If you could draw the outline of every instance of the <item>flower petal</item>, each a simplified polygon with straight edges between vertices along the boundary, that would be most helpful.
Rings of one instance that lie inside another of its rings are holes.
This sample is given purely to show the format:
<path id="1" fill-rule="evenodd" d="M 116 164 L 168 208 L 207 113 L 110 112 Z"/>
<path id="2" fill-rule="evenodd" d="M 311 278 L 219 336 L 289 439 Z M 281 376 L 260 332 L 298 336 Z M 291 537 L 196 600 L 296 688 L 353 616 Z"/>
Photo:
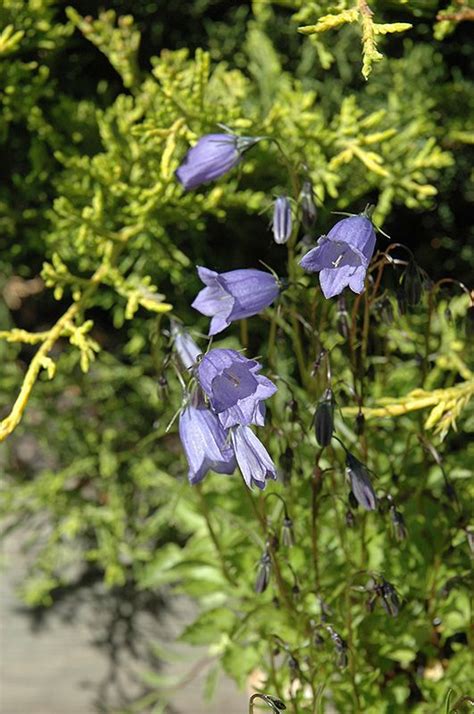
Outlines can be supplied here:
<path id="1" fill-rule="evenodd" d="M 363 266 L 358 266 L 360 267 L 356 268 L 349 281 L 349 286 L 352 291 L 359 294 L 363 292 L 365 285 L 364 286 L 367 268 Z"/>
<path id="2" fill-rule="evenodd" d="M 376 242 L 376 238 L 373 225 L 369 219 L 363 215 L 358 215 L 349 217 L 337 222 L 327 234 L 327 240 L 346 243 L 360 258 L 362 263 L 367 266 L 371 259 L 373 254 Z"/>
<path id="3" fill-rule="evenodd" d="M 219 473 L 232 474 L 236 465 L 232 447 L 227 441 L 227 434 L 215 415 L 208 408 L 197 408 L 190 405 L 183 410 L 180 416 L 179 425 L 180 438 L 189 464 L 189 472 L 188 477 L 191 483 L 196 483 L 204 477 L 210 469 Z"/>
<path id="4" fill-rule="evenodd" d="M 276 479 L 276 467 L 266 449 L 251 429 L 247 426 L 238 426 L 231 430 L 231 439 L 238 465 L 241 471 L 247 485 L 250 489 L 254 484 L 260 488 L 264 488 L 266 479 Z"/>
<path id="5" fill-rule="evenodd" d="M 328 299 L 337 295 L 340 294 L 349 283 L 353 270 L 352 266 L 343 266 L 345 267 L 334 269 L 322 269 L 319 276 L 320 285 L 324 296 Z"/>

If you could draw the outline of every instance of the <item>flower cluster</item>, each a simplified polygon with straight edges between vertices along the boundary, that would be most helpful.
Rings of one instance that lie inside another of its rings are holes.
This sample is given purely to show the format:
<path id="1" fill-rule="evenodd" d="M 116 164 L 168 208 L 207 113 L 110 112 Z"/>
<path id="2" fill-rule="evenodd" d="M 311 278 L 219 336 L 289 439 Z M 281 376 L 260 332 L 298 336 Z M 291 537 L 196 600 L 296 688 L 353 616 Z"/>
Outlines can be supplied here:
<path id="1" fill-rule="evenodd" d="M 265 416 L 265 401 L 276 392 L 276 386 L 267 378 L 259 374 L 261 366 L 257 361 L 248 359 L 235 350 L 213 348 L 191 367 L 197 384 L 188 403 L 180 414 L 179 431 L 189 466 L 189 479 L 192 484 L 199 482 L 210 470 L 224 474 L 232 474 L 238 464 L 247 485 L 264 489 L 267 478 L 276 479 L 276 468 L 266 449 L 251 429 L 251 425 L 263 426 Z M 175 338 L 175 348 L 182 363 L 186 364 L 191 353 L 199 355 L 199 349 L 185 332 L 181 330 Z"/>
<path id="2" fill-rule="evenodd" d="M 274 394 L 276 387 L 270 380 L 260 374 L 261 365 L 230 349 L 212 349 L 200 357 L 200 349 L 183 330 L 174 328 L 174 342 L 183 367 L 192 374 L 194 386 L 180 417 L 179 432 L 189 465 L 189 480 L 193 483 L 200 481 L 209 470 L 231 475 L 238 464 L 248 486 L 264 488 L 267 479 L 276 477 L 275 466 L 268 453 L 250 427 L 264 425 L 266 399 Z M 337 222 L 300 261 L 301 267 L 308 272 L 318 272 L 322 291 L 326 299 L 338 295 L 348 286 L 356 293 L 363 292 L 366 273 L 375 248 L 375 231 L 368 217 L 364 214 L 351 216 Z M 204 285 L 191 306 L 210 319 L 209 337 L 222 332 L 234 321 L 256 315 L 276 301 L 280 294 L 281 282 L 274 274 L 255 269 L 241 269 L 220 273 L 200 265 L 196 270 Z M 204 135 L 188 152 L 183 162 L 176 172 L 176 177 L 186 190 L 193 189 L 228 172 L 240 163 L 244 154 L 264 137 L 240 137 L 229 133 Z M 290 198 L 281 194 L 274 200 L 272 226 L 274 241 L 279 245 L 296 240 Z M 332 439 L 334 406 L 332 392 L 328 388 L 327 395 L 318 406 L 315 423 L 317 442 L 326 447 Z M 367 509 L 375 508 L 376 500 L 371 488 L 369 478 L 365 478 L 356 459 L 348 465 L 352 489 L 357 500 Z M 304 180 L 298 199 L 301 223 L 306 232 L 313 230 L 317 214 L 311 181 Z"/>

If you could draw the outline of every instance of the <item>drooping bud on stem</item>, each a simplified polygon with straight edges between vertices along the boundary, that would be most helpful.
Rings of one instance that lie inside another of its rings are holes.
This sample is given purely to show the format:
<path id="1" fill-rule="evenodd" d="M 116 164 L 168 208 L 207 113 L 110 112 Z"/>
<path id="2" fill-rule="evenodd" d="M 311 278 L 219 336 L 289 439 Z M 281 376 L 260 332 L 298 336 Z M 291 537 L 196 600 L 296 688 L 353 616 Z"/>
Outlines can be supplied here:
<path id="1" fill-rule="evenodd" d="M 314 200 L 314 196 L 312 184 L 309 180 L 305 180 L 300 191 L 299 200 L 301 208 L 301 213 L 302 223 L 306 231 L 311 230 L 314 226 L 317 216 L 317 209 Z"/>
<path id="2" fill-rule="evenodd" d="M 285 196 L 279 196 L 274 203 L 274 207 L 272 223 L 273 234 L 275 242 L 280 245 L 286 243 L 291 236 L 292 228 L 292 220 L 291 205 L 289 199 Z"/>
<path id="3" fill-rule="evenodd" d="M 377 507 L 377 499 L 366 468 L 352 453 L 347 452 L 346 459 L 347 474 L 349 478 L 353 495 L 360 506 L 367 510 L 375 510 Z"/>
<path id="4" fill-rule="evenodd" d="M 269 583 L 271 571 L 271 559 L 270 555 L 266 549 L 263 554 L 259 562 L 257 576 L 255 584 L 255 592 L 259 594 L 263 593 L 266 589 Z"/>
<path id="5" fill-rule="evenodd" d="M 329 445 L 333 436 L 334 426 L 334 411 L 335 401 L 332 389 L 329 386 L 325 391 L 317 406 L 314 419 L 316 440 L 321 447 L 325 447 Z"/>

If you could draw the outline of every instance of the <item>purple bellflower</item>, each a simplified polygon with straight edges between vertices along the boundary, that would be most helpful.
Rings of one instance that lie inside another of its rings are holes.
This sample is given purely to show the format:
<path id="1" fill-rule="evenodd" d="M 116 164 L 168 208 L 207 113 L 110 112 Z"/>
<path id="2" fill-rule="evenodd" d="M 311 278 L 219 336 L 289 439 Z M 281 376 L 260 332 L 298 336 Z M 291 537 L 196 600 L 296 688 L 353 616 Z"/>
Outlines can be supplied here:
<path id="1" fill-rule="evenodd" d="M 285 244 L 288 240 L 292 231 L 292 218 L 291 205 L 289 199 L 285 196 L 280 196 L 275 200 L 273 213 L 272 226 L 274 239 L 276 244 Z"/>
<path id="2" fill-rule="evenodd" d="M 173 341 L 173 345 L 184 368 L 188 370 L 192 368 L 196 364 L 198 357 L 202 352 L 202 351 L 194 341 L 187 331 L 178 323 L 173 321 L 171 325 L 171 333 Z"/>
<path id="3" fill-rule="evenodd" d="M 326 298 L 330 298 L 341 293 L 348 285 L 354 293 L 359 293 L 363 291 L 366 272 L 374 251 L 376 239 L 372 222 L 364 215 L 358 215 L 342 219 L 334 225 L 326 236 L 321 236 L 316 247 L 312 249 L 302 258 L 300 265 L 308 272 L 320 272 L 319 278 L 322 291 Z"/>
<path id="4" fill-rule="evenodd" d="M 250 489 L 254 484 L 260 489 L 264 489 L 266 484 L 266 479 L 276 479 L 276 467 L 266 449 L 251 429 L 247 426 L 237 426 L 230 430 L 231 439 L 238 465 L 241 471 L 246 484 Z"/>
<path id="5" fill-rule="evenodd" d="M 257 361 L 248 359 L 235 350 L 215 348 L 209 351 L 202 359 L 197 368 L 197 378 L 202 388 L 207 395 L 212 409 L 217 413 L 222 426 L 226 429 L 239 424 L 244 425 L 254 424 L 263 426 L 265 411 L 263 401 L 270 397 L 277 391 L 277 387 L 267 378 L 258 374 L 262 366 Z"/>
<path id="6" fill-rule="evenodd" d="M 188 478 L 191 484 L 195 484 L 202 480 L 209 470 L 224 474 L 232 474 L 236 467 L 236 463 L 233 449 L 227 438 L 227 432 L 222 426 L 216 414 L 202 404 L 197 406 L 188 405 L 181 413 L 179 421 L 179 433 L 189 466 Z"/>
<path id="7" fill-rule="evenodd" d="M 212 318 L 209 331 L 209 336 L 215 335 L 225 329 L 233 321 L 256 315 L 275 300 L 279 293 L 279 285 L 277 280 L 272 274 L 254 269 L 243 269 L 226 272 L 221 274 L 203 267 L 197 267 L 198 273 L 206 287 L 201 290 L 192 304 L 194 308 L 203 314 Z"/>
<path id="8" fill-rule="evenodd" d="M 188 152 L 184 160 L 175 173 L 177 178 L 186 190 L 194 189 L 201 184 L 218 178 L 240 163 L 243 153 L 259 141 L 262 137 L 240 137 L 233 134 L 220 133 L 204 135 L 198 141 Z"/>

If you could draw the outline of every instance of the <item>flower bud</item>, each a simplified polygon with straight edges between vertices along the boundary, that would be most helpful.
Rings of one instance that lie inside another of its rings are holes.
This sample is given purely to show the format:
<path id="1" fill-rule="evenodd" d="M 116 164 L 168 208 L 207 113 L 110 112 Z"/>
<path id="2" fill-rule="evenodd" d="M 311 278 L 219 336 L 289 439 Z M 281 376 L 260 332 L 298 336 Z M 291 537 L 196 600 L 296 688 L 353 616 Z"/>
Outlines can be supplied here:
<path id="1" fill-rule="evenodd" d="M 294 457 L 292 448 L 288 446 L 286 450 L 281 455 L 279 461 L 279 470 L 281 475 L 281 479 L 284 484 L 288 484 L 290 482 L 292 473 Z"/>
<path id="2" fill-rule="evenodd" d="M 353 528 L 355 524 L 355 517 L 353 512 L 351 509 L 347 509 L 345 516 L 345 522 L 347 527 L 349 528 Z"/>
<path id="3" fill-rule="evenodd" d="M 406 539 L 408 534 L 403 516 L 393 505 L 390 509 L 390 513 L 392 521 L 393 528 L 396 540 L 400 542 Z"/>
<path id="4" fill-rule="evenodd" d="M 290 676 L 291 680 L 293 680 L 297 677 L 299 672 L 300 672 L 300 667 L 297 659 L 290 655 L 288 661 L 288 666 L 290 670 Z"/>
<path id="5" fill-rule="evenodd" d="M 365 418 L 363 413 L 360 409 L 358 413 L 356 416 L 356 420 L 355 431 L 358 436 L 360 436 L 364 433 L 365 425 Z"/>
<path id="6" fill-rule="evenodd" d="M 280 699 L 275 697 L 271 695 L 263 695 L 262 697 L 266 703 L 267 703 L 272 707 L 275 712 L 286 710 L 286 705 Z"/>
<path id="7" fill-rule="evenodd" d="M 257 576 L 255 584 L 255 592 L 259 594 L 264 592 L 266 590 L 269 583 L 271 568 L 271 559 L 268 551 L 265 551 L 262 556 L 260 560 L 259 565 Z"/>
<path id="8" fill-rule="evenodd" d="M 398 615 L 400 607 L 400 602 L 397 594 L 395 589 L 392 584 L 384 580 L 382 584 L 380 589 L 381 603 L 385 610 L 390 616 L 395 617 Z"/>
<path id="9" fill-rule="evenodd" d="M 406 297 L 405 292 L 402 288 L 398 288 L 396 292 L 396 297 L 398 308 L 400 315 L 405 315 L 407 312 L 408 305 Z"/>
<path id="10" fill-rule="evenodd" d="M 321 447 L 325 447 L 329 445 L 331 441 L 334 429 L 334 410 L 335 402 L 333 393 L 331 388 L 327 388 L 318 404 L 315 414 L 315 433 L 317 442 Z"/>
<path id="11" fill-rule="evenodd" d="M 416 306 L 421 300 L 423 285 L 422 277 L 419 269 L 414 260 L 412 259 L 408 264 L 403 276 L 403 288 L 407 304 L 410 306 Z"/>
<path id="12" fill-rule="evenodd" d="M 346 459 L 347 472 L 351 485 L 351 489 L 356 500 L 365 510 L 375 510 L 377 506 L 377 499 L 365 466 L 354 456 L 348 451 Z"/>
<path id="13" fill-rule="evenodd" d="M 272 225 L 274 239 L 276 244 L 285 244 L 290 237 L 292 230 L 292 220 L 291 205 L 289 199 L 285 196 L 279 196 L 274 203 L 274 207 Z"/>
<path id="14" fill-rule="evenodd" d="M 283 520 L 281 535 L 281 540 L 282 544 L 286 547 L 290 547 L 294 544 L 293 523 L 289 517 L 285 516 Z"/>
<path id="15" fill-rule="evenodd" d="M 313 188 L 311 182 L 306 179 L 303 183 L 299 198 L 301 209 L 303 226 L 306 231 L 310 231 L 313 227 L 316 221 L 317 215 L 317 209 L 314 200 Z"/>

